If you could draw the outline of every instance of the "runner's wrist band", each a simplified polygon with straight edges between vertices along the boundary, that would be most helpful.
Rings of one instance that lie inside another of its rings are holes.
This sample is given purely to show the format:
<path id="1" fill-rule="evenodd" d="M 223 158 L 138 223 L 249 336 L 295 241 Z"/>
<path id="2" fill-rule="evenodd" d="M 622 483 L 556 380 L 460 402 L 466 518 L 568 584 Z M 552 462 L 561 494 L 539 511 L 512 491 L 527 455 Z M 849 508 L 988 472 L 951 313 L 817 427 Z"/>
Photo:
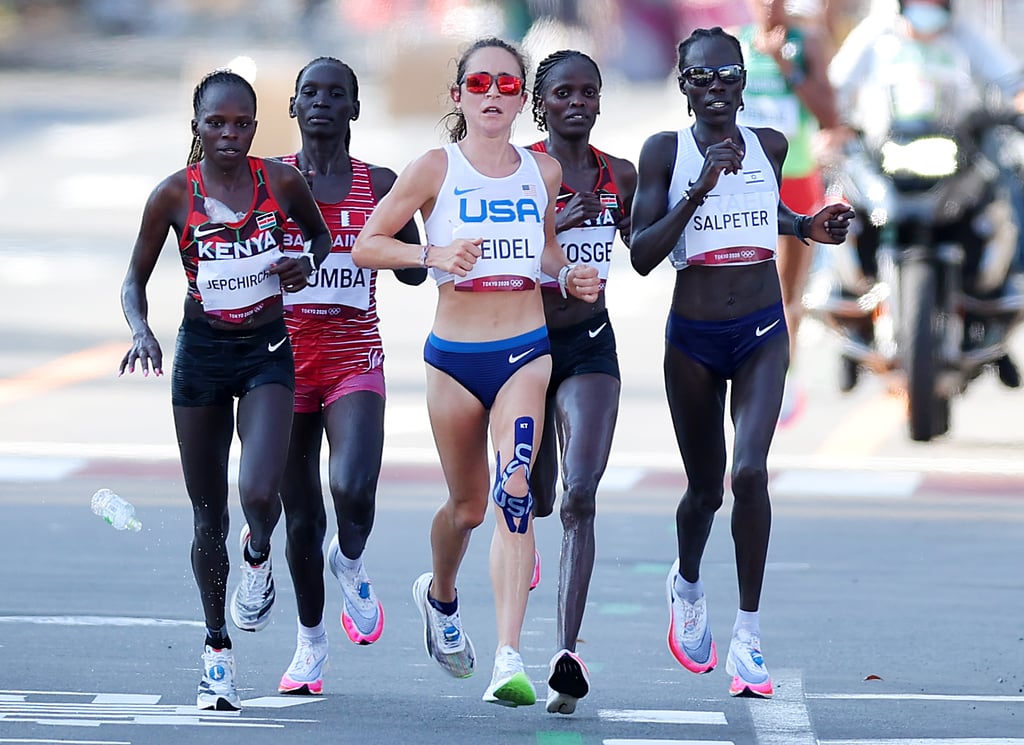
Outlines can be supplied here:
<path id="1" fill-rule="evenodd" d="M 805 229 L 810 224 L 813 219 L 810 215 L 795 215 L 793 223 L 793 235 L 805 245 L 809 245 Z"/>
<path id="2" fill-rule="evenodd" d="M 571 263 L 563 266 L 559 271 L 557 278 L 558 286 L 562 296 L 564 299 L 568 299 L 567 283 L 568 275 L 577 265 Z"/>
<path id="3" fill-rule="evenodd" d="M 707 199 L 707 194 L 699 199 L 692 195 L 690 190 L 688 189 L 683 192 L 684 199 L 688 202 L 692 202 L 695 206 L 699 207 L 705 203 Z"/>
<path id="4" fill-rule="evenodd" d="M 428 252 L 431 246 L 428 244 L 422 247 L 419 263 L 420 267 L 424 268 L 428 267 L 426 261 Z"/>

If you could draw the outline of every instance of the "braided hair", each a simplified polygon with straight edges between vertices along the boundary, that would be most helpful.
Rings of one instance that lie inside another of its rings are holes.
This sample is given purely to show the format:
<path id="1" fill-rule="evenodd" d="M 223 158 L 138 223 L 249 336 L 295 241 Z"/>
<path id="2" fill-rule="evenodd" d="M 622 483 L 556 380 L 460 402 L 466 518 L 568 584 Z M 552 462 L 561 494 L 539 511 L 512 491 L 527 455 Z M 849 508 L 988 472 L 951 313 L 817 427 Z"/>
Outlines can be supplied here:
<path id="1" fill-rule="evenodd" d="M 532 112 L 535 123 L 541 131 L 547 131 L 546 118 L 543 109 L 543 97 L 547 91 L 547 79 L 551 71 L 561 62 L 575 58 L 586 60 L 594 67 L 600 88 L 603 83 L 598 65 L 589 55 L 577 50 L 560 50 L 551 54 L 539 63 L 536 73 L 532 95 Z"/>
<path id="2" fill-rule="evenodd" d="M 204 76 L 194 89 L 193 98 L 193 109 L 195 121 L 198 120 L 204 97 L 210 88 L 219 85 L 231 85 L 240 87 L 251 97 L 254 117 L 256 112 L 256 94 L 251 84 L 241 75 L 226 69 L 218 69 Z M 192 165 L 204 157 L 200 136 L 194 133 L 187 161 L 187 165 Z"/>
<path id="3" fill-rule="evenodd" d="M 502 39 L 495 37 L 485 37 L 474 42 L 462 55 L 458 61 L 455 81 L 451 87 L 452 91 L 462 85 L 467 74 L 466 67 L 469 57 L 476 51 L 480 49 L 494 47 L 506 50 L 515 57 L 519 65 L 522 76 L 525 82 L 527 67 L 526 60 L 522 52 L 512 44 Z M 467 132 L 465 116 L 459 107 L 455 107 L 452 111 L 445 115 L 442 120 L 449 134 L 449 138 L 452 143 L 458 142 L 465 138 Z"/>
<path id="4" fill-rule="evenodd" d="M 359 99 L 358 80 L 354 71 L 348 64 L 337 58 L 330 56 L 320 56 L 313 59 L 304 66 L 299 72 L 296 78 L 295 85 L 295 95 L 298 95 L 299 91 L 300 82 L 305 73 L 311 68 L 318 64 L 330 64 L 338 66 L 347 72 L 351 80 L 351 94 L 354 102 L 358 103 Z M 347 133 L 345 141 L 345 150 L 349 150 L 351 139 L 351 127 Z"/>

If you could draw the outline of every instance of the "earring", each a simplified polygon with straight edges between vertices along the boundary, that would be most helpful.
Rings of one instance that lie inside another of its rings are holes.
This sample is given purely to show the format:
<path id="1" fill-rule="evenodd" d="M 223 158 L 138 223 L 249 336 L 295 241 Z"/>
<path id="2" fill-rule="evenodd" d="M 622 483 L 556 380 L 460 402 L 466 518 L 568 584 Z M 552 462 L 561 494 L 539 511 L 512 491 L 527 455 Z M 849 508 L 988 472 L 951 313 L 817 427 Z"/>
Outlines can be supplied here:
<path id="1" fill-rule="evenodd" d="M 745 103 L 744 103 L 742 98 L 740 99 L 740 103 L 738 109 L 738 110 L 742 111 L 745 107 Z"/>

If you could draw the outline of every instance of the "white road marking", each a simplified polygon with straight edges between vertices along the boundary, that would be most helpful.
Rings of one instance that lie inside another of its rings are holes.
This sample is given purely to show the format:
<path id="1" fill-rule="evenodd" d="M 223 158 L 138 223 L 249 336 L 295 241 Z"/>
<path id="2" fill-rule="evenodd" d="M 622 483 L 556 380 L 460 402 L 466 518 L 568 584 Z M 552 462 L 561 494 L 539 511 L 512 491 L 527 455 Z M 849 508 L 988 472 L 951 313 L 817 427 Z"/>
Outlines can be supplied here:
<path id="1" fill-rule="evenodd" d="M 130 741 L 87 740 L 54 739 L 52 738 L 43 739 L 27 738 L 0 738 L 0 743 L 23 743 L 25 744 L 38 743 L 45 745 L 132 745 Z"/>
<path id="2" fill-rule="evenodd" d="M 733 741 L 709 740 L 689 740 L 667 739 L 605 739 L 602 741 L 603 745 L 734 745 Z"/>
<path id="3" fill-rule="evenodd" d="M 804 695 L 802 676 L 799 671 L 791 670 L 773 671 L 774 695 L 772 701 L 749 699 L 748 707 L 758 745 L 819 745 L 810 723 Z"/>
<path id="4" fill-rule="evenodd" d="M 613 709 L 609 710 L 599 710 L 598 715 L 600 719 L 607 721 L 643 723 L 687 724 L 712 725 L 726 725 L 727 723 L 724 712 L 710 711 L 660 710 L 627 709 Z"/>
<path id="5" fill-rule="evenodd" d="M 205 623 L 186 620 L 113 616 L 109 617 L 101 616 L 0 616 L 0 623 L 72 626 L 119 626 L 124 627 L 135 626 L 150 627 L 154 626 L 159 627 L 175 626 L 201 628 L 205 628 Z"/>
<path id="6" fill-rule="evenodd" d="M 966 694 L 962 695 L 944 694 L 885 693 L 872 694 L 868 693 L 862 694 L 824 694 L 807 694 L 807 699 L 854 700 L 886 700 L 909 701 L 933 701 L 983 703 L 1015 703 L 1024 704 L 1024 696 L 1000 695 L 984 695 Z"/>
<path id="7" fill-rule="evenodd" d="M 1024 739 L 1020 738 L 913 738 L 909 739 L 881 739 L 859 740 L 821 740 L 818 745 L 1024 745 Z"/>
<path id="8" fill-rule="evenodd" d="M 819 497 L 825 495 L 832 497 L 863 497 L 905 499 L 913 496 L 922 479 L 922 474 L 913 472 L 862 472 L 846 470 L 840 471 L 810 469 L 806 470 L 787 470 L 777 474 L 771 479 L 770 490 L 775 497 Z"/>

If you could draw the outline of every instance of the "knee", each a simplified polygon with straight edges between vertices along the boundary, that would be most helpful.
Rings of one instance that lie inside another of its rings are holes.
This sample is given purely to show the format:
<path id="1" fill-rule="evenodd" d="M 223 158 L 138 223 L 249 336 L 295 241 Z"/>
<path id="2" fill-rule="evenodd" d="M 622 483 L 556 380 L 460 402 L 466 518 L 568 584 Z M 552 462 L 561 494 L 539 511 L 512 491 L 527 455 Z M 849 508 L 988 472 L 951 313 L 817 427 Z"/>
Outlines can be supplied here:
<path id="1" fill-rule="evenodd" d="M 766 467 L 758 466 L 740 465 L 734 468 L 732 476 L 732 491 L 736 502 L 752 502 L 767 499 L 768 493 L 768 475 Z"/>
<path id="2" fill-rule="evenodd" d="M 563 496 L 560 513 L 563 525 L 576 524 L 594 519 L 596 511 L 596 499 L 597 483 L 596 479 L 589 478 L 585 479 L 575 479 L 570 482 Z"/>
<path id="3" fill-rule="evenodd" d="M 477 500 L 471 503 L 467 502 L 451 503 L 452 518 L 455 528 L 461 532 L 467 532 L 473 530 L 484 522 L 487 511 L 487 502 L 482 500 Z"/>
<path id="4" fill-rule="evenodd" d="M 376 480 L 369 476 L 358 477 L 344 476 L 337 477 L 332 476 L 329 481 L 329 488 L 335 505 L 343 505 L 349 516 L 354 520 L 372 514 L 375 502 Z"/>
<path id="5" fill-rule="evenodd" d="M 691 510 L 706 514 L 713 514 L 721 508 L 724 500 L 724 487 L 720 484 L 704 487 L 691 483 L 688 487 L 680 506 L 680 510 Z"/>
<path id="6" fill-rule="evenodd" d="M 288 544 L 298 546 L 302 545 L 313 546 L 321 546 L 326 534 L 327 524 L 326 511 L 322 509 L 309 512 L 286 513 L 286 528 Z"/>
<path id="7" fill-rule="evenodd" d="M 194 513 L 194 534 L 197 541 L 205 543 L 225 543 L 229 528 L 229 514 L 227 508 L 222 511 L 207 509 L 196 509 Z"/>

